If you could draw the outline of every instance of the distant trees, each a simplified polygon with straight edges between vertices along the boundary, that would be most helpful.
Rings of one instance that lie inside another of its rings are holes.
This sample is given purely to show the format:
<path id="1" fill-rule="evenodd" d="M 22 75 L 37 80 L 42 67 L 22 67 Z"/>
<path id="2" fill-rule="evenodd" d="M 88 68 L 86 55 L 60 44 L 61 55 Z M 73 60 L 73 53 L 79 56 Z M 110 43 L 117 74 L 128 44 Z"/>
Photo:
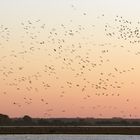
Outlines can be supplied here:
<path id="1" fill-rule="evenodd" d="M 24 122 L 25 121 L 32 121 L 32 118 L 30 116 L 26 115 L 23 117 Z"/>
<path id="2" fill-rule="evenodd" d="M 47 118 L 49 119 L 41 118 L 31 118 L 30 116 L 26 115 L 21 118 L 9 118 L 9 116 L 8 115 L 0 114 L 0 126 L 140 126 L 140 119 L 131 119 L 113 118 L 109 119 L 101 118 L 103 119 L 89 118 Z"/>
<path id="3" fill-rule="evenodd" d="M 31 117 L 27 115 L 26 115 L 22 118 L 23 124 L 23 125 L 27 126 L 28 125 L 33 125 L 33 121 Z"/>
<path id="4" fill-rule="evenodd" d="M 8 115 L 0 114 L 0 125 L 3 125 L 1 126 L 6 125 L 10 125 L 11 121 L 11 120 Z"/>
<path id="5" fill-rule="evenodd" d="M 14 119 L 9 118 L 9 116 L 8 115 L 0 114 L 0 126 L 25 126 L 34 125 L 32 118 L 30 116 L 26 115 L 22 118 L 18 118 Z"/>

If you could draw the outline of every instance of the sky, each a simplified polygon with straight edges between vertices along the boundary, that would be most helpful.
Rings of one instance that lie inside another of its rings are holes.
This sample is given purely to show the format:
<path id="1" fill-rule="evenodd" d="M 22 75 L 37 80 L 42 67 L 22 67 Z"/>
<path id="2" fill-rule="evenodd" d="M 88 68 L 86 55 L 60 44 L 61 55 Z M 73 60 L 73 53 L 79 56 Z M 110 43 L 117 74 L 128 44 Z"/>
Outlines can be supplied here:
<path id="1" fill-rule="evenodd" d="M 139 7 L 140 1 L 138 0 L 58 0 L 0 0 L 0 113 L 9 115 L 11 117 L 20 117 L 28 115 L 32 117 L 44 117 L 48 118 L 67 117 L 91 117 L 108 118 L 112 117 L 133 118 L 139 118 L 140 107 L 139 99 L 140 86 L 139 88 L 140 76 L 140 50 L 139 46 L 140 40 L 140 20 L 139 15 L 140 11 Z"/>

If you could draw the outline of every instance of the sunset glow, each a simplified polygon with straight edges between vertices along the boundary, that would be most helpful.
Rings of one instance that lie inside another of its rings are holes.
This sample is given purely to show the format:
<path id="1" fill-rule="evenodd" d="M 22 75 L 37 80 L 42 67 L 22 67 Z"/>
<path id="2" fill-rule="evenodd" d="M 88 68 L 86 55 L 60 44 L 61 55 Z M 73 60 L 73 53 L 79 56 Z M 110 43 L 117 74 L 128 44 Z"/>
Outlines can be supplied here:
<path id="1" fill-rule="evenodd" d="M 52 0 L 1 0 L 0 3 L 0 113 L 6 114 L 12 117 L 24 116 L 26 114 L 35 117 L 94 117 L 104 118 L 109 117 L 136 118 L 140 117 L 140 69 L 140 19 L 139 15 L 140 11 L 140 0 Z"/>

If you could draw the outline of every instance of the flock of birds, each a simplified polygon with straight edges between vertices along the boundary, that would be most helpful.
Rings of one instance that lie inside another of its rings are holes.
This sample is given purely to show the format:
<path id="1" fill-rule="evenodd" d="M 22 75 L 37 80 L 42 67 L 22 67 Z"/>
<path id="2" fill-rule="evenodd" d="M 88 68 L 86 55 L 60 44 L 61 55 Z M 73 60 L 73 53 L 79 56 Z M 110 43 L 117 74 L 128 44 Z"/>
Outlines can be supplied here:
<path id="1" fill-rule="evenodd" d="M 105 35 L 109 36 L 113 37 L 113 36 L 119 39 L 127 40 L 128 42 L 132 44 L 139 43 L 140 43 L 140 33 L 139 28 L 140 24 L 139 26 L 140 22 L 139 21 L 135 24 L 138 25 L 133 27 L 133 23 L 130 21 L 125 19 L 121 16 L 122 17 L 116 16 L 115 20 L 114 18 L 115 23 L 116 21 L 118 26 L 112 27 L 114 26 L 111 26 L 108 24 L 105 25 L 105 31 L 108 33 Z"/>
<path id="2" fill-rule="evenodd" d="M 24 108 L 32 106 L 37 103 L 45 107 L 46 109 L 42 111 L 45 117 L 52 117 L 57 105 L 63 101 L 66 102 L 69 97 L 72 97 L 70 107 L 74 105 L 72 100 L 76 100 L 77 104 L 79 104 L 79 108 L 82 109 L 86 108 L 86 103 L 98 98 L 103 98 L 108 101 L 108 98 L 118 99 L 122 94 L 121 89 L 127 88 L 125 84 L 126 84 L 121 77 L 128 77 L 124 75 L 128 75 L 135 72 L 135 66 L 125 68 L 117 66 L 113 61 L 113 57 L 111 53 L 115 44 L 109 43 L 99 43 L 94 40 L 94 35 L 93 35 L 96 25 L 92 25 L 88 28 L 83 25 L 77 25 L 69 26 L 65 24 L 58 25 L 58 27 L 50 28 L 40 20 L 28 20 L 25 22 L 21 22 L 18 38 L 13 41 L 12 33 L 9 28 L 2 25 L 0 25 L 0 74 L 2 87 L 1 92 L 4 96 L 19 95 L 17 98 L 12 100 L 11 105 L 13 105 L 17 108 Z M 109 22 L 105 24 L 103 33 L 106 38 L 113 38 L 124 41 L 127 41 L 131 44 L 140 43 L 140 32 L 139 27 L 132 28 L 133 24 L 131 21 L 127 20 L 122 17 L 116 16 L 114 20 L 115 24 L 110 26 Z M 98 109 L 119 110 L 119 107 L 99 104 L 97 105 L 93 102 L 90 109 L 94 110 Z M 137 117 L 130 113 L 127 115 L 126 111 L 120 110 L 123 117 Z M 67 108 L 65 106 L 61 106 L 60 114 L 65 115 L 64 113 L 67 113 Z M 126 97 L 125 102 L 127 103 L 131 101 L 131 99 Z M 104 117 L 104 113 L 99 113 L 99 117 Z M 84 12 L 82 16 L 86 16 L 88 14 Z M 134 85 L 134 81 L 130 81 L 131 85 Z M 120 48 L 126 47 L 125 45 L 121 45 Z M 138 48 L 135 54 L 139 54 Z M 70 20 L 70 24 L 73 25 L 72 20 Z M 138 109 L 134 105 L 133 109 Z M 88 31 L 90 35 L 85 34 Z M 104 13 L 101 17 L 105 17 Z M 52 103 L 54 107 L 51 107 Z M 137 23 L 139 26 L 140 22 Z"/>

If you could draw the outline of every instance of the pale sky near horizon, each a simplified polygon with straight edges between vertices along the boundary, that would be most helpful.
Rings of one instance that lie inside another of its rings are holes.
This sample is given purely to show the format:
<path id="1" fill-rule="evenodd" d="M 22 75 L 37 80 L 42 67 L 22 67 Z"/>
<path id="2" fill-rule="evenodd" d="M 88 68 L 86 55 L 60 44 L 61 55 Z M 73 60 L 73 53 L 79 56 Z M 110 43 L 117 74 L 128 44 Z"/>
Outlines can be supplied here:
<path id="1" fill-rule="evenodd" d="M 140 118 L 140 104 L 140 89 L 139 85 L 140 81 L 140 49 L 139 45 L 140 31 L 140 15 L 139 0 L 53 0 L 0 0 L 0 112 L 13 117 L 22 116 L 26 114 L 35 117 L 129 117 Z"/>

